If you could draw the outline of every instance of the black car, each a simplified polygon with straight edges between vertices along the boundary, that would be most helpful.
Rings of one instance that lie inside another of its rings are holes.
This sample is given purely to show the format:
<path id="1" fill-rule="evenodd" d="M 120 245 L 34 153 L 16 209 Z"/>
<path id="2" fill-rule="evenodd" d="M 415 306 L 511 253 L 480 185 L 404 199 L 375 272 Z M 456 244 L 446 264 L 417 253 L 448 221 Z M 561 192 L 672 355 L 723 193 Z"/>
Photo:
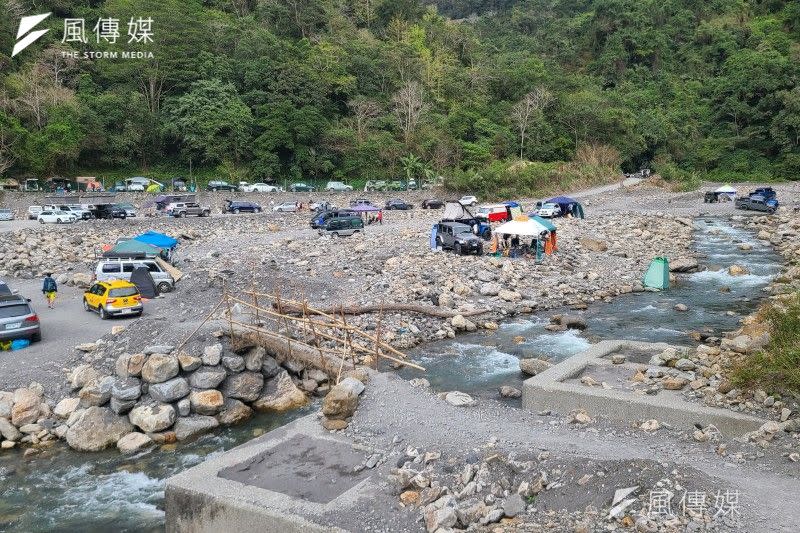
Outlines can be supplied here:
<path id="1" fill-rule="evenodd" d="M 94 217 L 100 219 L 112 219 L 116 218 L 123 219 L 127 219 L 127 211 L 123 208 L 116 205 L 108 204 L 100 204 L 95 206 L 95 207 L 91 212 Z"/>
<path id="2" fill-rule="evenodd" d="M 445 204 L 444 201 L 436 199 L 425 199 L 421 205 L 422 209 L 439 209 L 443 208 Z"/>
<path id="3" fill-rule="evenodd" d="M 238 187 L 229 183 L 225 181 L 219 180 L 213 180 L 208 182 L 207 190 L 212 191 L 229 191 L 234 192 L 238 191 Z"/>
<path id="4" fill-rule="evenodd" d="M 247 201 L 233 201 L 227 200 L 226 206 L 224 210 L 225 212 L 237 214 L 241 212 L 259 213 L 263 210 L 260 205 L 256 203 Z"/>
<path id="5" fill-rule="evenodd" d="M 385 205 L 385 209 L 390 210 L 409 210 L 413 208 L 413 205 L 399 199 L 394 199 L 392 200 L 388 200 Z"/>

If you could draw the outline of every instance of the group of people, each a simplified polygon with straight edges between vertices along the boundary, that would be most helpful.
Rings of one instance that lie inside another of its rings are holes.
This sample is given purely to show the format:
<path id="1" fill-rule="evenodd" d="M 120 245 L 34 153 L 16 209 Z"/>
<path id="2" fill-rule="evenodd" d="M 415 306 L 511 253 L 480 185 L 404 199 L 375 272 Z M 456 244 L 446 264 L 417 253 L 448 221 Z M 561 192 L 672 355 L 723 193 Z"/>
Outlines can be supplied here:
<path id="1" fill-rule="evenodd" d="M 371 213 L 367 216 L 366 224 L 369 225 L 375 223 L 382 225 L 383 219 L 382 211 L 378 211 L 376 215 Z"/>
<path id="2" fill-rule="evenodd" d="M 547 237 L 547 232 L 543 232 L 542 234 L 535 238 L 526 237 L 523 239 L 518 235 L 510 235 L 506 234 L 501 237 L 496 233 L 492 235 L 489 249 L 489 253 L 493 255 L 516 258 L 517 257 L 531 257 L 536 259 L 536 261 L 540 261 L 544 253 L 550 253 L 546 248 L 550 241 Z"/>

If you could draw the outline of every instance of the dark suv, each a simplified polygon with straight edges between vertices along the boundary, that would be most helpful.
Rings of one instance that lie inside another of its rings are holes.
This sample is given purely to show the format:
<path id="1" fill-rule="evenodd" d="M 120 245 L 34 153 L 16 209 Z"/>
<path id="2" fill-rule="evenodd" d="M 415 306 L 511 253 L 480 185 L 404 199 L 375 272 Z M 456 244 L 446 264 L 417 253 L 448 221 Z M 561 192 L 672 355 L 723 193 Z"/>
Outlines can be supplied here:
<path id="1" fill-rule="evenodd" d="M 393 199 L 387 201 L 385 205 L 385 209 L 390 210 L 408 210 L 413 208 L 413 205 L 399 199 Z"/>
<path id="2" fill-rule="evenodd" d="M 127 212 L 125 209 L 115 205 L 109 204 L 99 204 L 91 212 L 94 217 L 100 219 L 112 219 L 116 218 L 123 219 L 127 219 Z"/>
<path id="3" fill-rule="evenodd" d="M 0 294 L 0 341 L 7 341 L 17 339 L 28 339 L 32 342 L 37 342 L 41 340 L 41 334 L 40 323 L 37 315 L 31 307 L 28 300 L 22 296 L 11 294 Z"/>
<path id="4" fill-rule="evenodd" d="M 237 214 L 241 212 L 260 213 L 262 210 L 261 206 L 257 203 L 245 201 L 236 201 L 226 200 L 226 206 L 224 210 L 225 212 Z"/>
<path id="5" fill-rule="evenodd" d="M 328 221 L 333 218 L 360 216 L 357 212 L 345 209 L 341 209 L 339 210 L 325 211 L 316 215 L 311 219 L 310 224 L 311 228 L 316 229 L 325 226 Z"/>
<path id="6" fill-rule="evenodd" d="M 473 252 L 477 255 L 483 255 L 483 249 L 482 240 L 472 232 L 471 226 L 455 222 L 442 222 L 436 225 L 436 233 L 435 242 L 436 246 L 446 249 L 453 249 L 457 255 Z"/>

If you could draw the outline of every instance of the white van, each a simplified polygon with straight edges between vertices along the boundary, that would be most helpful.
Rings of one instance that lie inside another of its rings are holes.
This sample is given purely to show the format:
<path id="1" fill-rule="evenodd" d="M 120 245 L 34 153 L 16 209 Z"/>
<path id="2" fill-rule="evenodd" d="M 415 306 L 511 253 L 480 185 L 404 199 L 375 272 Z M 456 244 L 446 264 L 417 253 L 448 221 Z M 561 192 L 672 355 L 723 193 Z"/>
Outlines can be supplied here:
<path id="1" fill-rule="evenodd" d="M 98 262 L 95 272 L 95 279 L 98 281 L 107 281 L 118 279 L 129 281 L 134 269 L 140 266 L 147 267 L 160 293 L 170 292 L 174 290 L 175 282 L 174 278 L 153 259 L 141 258 L 103 258 Z"/>

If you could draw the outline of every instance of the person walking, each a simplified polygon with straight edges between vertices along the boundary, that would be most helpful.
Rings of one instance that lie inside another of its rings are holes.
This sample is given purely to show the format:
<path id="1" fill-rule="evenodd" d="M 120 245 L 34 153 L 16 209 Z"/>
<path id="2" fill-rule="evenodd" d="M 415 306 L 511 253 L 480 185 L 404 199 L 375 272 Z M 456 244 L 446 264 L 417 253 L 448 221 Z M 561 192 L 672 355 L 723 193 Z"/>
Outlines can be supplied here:
<path id="1" fill-rule="evenodd" d="M 382 215 L 382 211 L 378 211 L 377 217 L 377 221 L 378 221 L 381 226 L 382 224 L 383 217 Z"/>
<path id="2" fill-rule="evenodd" d="M 48 303 L 48 308 L 54 309 L 54 303 L 56 298 L 57 292 L 57 284 L 51 273 L 46 273 L 43 282 L 42 291 Z"/>

